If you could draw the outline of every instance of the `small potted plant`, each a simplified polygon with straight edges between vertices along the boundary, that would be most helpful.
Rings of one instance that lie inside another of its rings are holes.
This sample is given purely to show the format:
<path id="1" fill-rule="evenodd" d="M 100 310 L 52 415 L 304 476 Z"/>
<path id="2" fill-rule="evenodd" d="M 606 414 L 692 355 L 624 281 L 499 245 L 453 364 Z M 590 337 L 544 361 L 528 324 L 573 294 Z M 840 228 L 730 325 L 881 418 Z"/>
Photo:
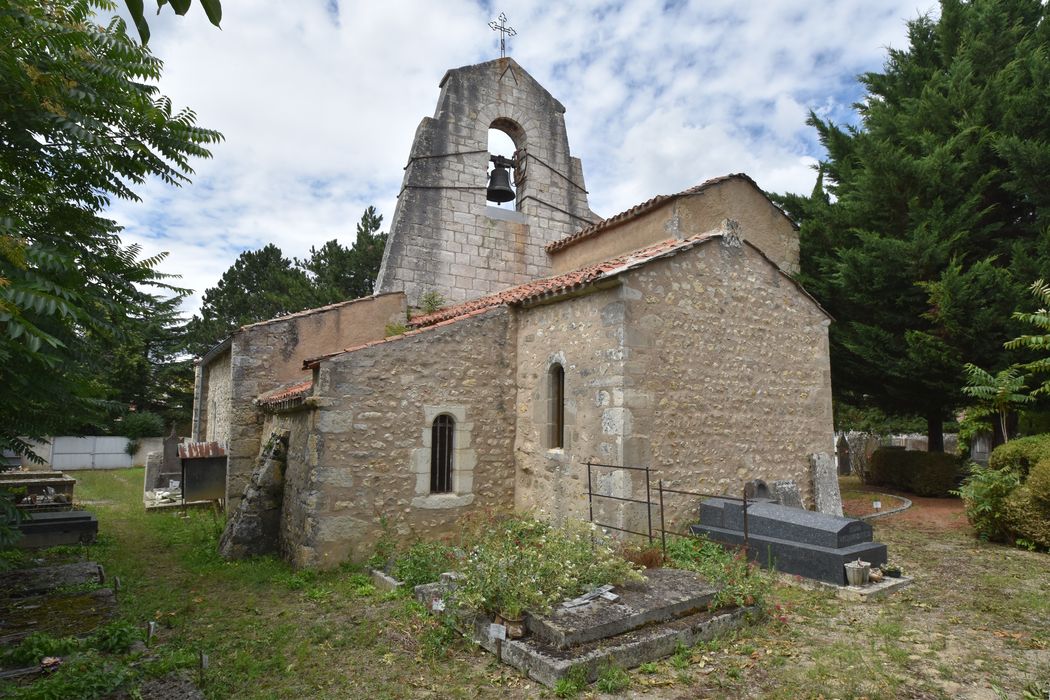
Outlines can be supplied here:
<path id="1" fill-rule="evenodd" d="M 902 570 L 899 565 L 887 563 L 881 567 L 882 573 L 891 578 L 900 578 L 902 575 Z"/>

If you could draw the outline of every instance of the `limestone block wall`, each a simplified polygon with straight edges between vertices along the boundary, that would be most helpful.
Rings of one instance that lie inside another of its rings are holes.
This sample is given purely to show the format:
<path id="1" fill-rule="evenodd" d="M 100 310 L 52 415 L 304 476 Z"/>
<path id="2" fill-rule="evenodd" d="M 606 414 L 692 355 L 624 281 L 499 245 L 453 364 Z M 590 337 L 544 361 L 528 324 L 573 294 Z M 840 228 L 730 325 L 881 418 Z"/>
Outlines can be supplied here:
<path id="1" fill-rule="evenodd" d="M 384 523 L 403 538 L 434 537 L 453 532 L 462 518 L 481 510 L 510 511 L 514 500 L 513 436 L 514 424 L 514 328 L 509 310 L 503 308 L 323 360 L 316 369 L 309 435 L 292 436 L 282 529 L 284 554 L 297 566 L 332 567 L 348 559 L 360 560 L 370 556 Z M 432 418 L 443 413 L 455 417 L 454 493 L 429 496 L 429 454 L 421 461 L 421 453 L 428 453 Z"/>
<path id="2" fill-rule="evenodd" d="M 649 463 L 672 488 L 736 495 L 747 480 L 795 479 L 811 508 L 814 491 L 809 476 L 808 455 L 833 450 L 831 387 L 827 336 L 829 319 L 798 287 L 747 244 L 728 245 L 717 239 L 632 272 L 626 276 L 624 413 L 630 418 L 631 431 L 624 439 L 624 459 L 629 463 Z M 679 527 L 695 518 L 695 499 L 678 498 L 668 504 L 668 523 Z"/>
<path id="3" fill-rule="evenodd" d="M 517 432 L 515 451 L 517 456 L 516 507 L 520 510 L 543 510 L 556 521 L 572 518 L 586 519 L 588 514 L 586 460 L 621 465 L 623 456 L 625 430 L 629 430 L 630 418 L 624 412 L 624 373 L 625 353 L 623 342 L 625 306 L 617 284 L 611 288 L 541 306 L 521 310 L 518 315 Z M 550 384 L 550 367 L 555 362 L 564 368 L 566 433 L 564 449 L 551 448 L 548 437 Z M 624 480 L 624 474 L 599 471 L 594 483 L 596 489 L 615 496 L 631 490 L 630 479 Z M 610 502 L 601 502 L 598 513 L 604 521 L 618 523 L 623 514 Z"/>
<path id="4" fill-rule="evenodd" d="M 564 120 L 564 107 L 510 58 L 449 70 L 442 81 L 435 117 L 423 119 L 416 132 L 377 282 L 378 291 L 405 290 L 412 305 L 426 292 L 437 291 L 450 301 L 463 301 L 550 274 L 550 264 L 543 246 L 597 220 L 588 205 L 580 161 L 570 155 Z M 513 211 L 487 206 L 488 129 L 501 129 L 513 139 L 518 155 L 515 177 L 517 200 Z"/>
<path id="5" fill-rule="evenodd" d="M 230 351 L 223 353 L 202 370 L 205 375 L 204 384 L 204 392 L 200 400 L 202 424 L 205 428 L 202 435 L 198 438 L 200 441 L 217 442 L 223 445 L 228 445 L 230 434 L 230 422 L 232 407 L 232 389 L 231 358 Z"/>
<path id="6" fill-rule="evenodd" d="M 230 396 L 228 418 L 216 419 L 214 435 L 225 435 L 228 449 L 227 503 L 235 508 L 251 475 L 251 469 L 260 447 L 263 419 L 253 402 L 259 395 L 281 385 L 310 378 L 301 366 L 305 359 L 382 338 L 387 324 L 405 319 L 405 303 L 403 294 L 387 294 L 350 301 L 298 313 L 243 327 L 232 336 L 229 357 Z M 204 383 L 201 393 L 212 391 L 209 383 Z"/>

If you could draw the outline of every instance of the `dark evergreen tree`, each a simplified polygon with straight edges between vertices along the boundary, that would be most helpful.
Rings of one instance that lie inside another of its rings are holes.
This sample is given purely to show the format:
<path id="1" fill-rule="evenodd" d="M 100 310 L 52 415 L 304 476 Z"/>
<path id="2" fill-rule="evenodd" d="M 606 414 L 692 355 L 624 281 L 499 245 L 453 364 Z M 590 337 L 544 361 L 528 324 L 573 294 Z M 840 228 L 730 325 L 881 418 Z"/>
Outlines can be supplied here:
<path id="1" fill-rule="evenodd" d="M 330 303 L 372 295 L 388 234 L 379 232 L 383 216 L 377 213 L 374 206 L 368 206 L 357 226 L 355 242 L 349 249 L 334 239 L 325 243 L 320 249 L 311 247 L 310 256 L 305 260 L 297 260 L 296 265 L 310 272 L 319 295 L 326 303 Z"/>
<path id="2" fill-rule="evenodd" d="M 268 244 L 258 251 L 244 251 L 229 269 L 225 272 L 216 286 L 205 291 L 199 315 L 193 317 L 188 325 L 188 350 L 199 356 L 224 339 L 240 326 L 285 315 L 324 304 L 323 300 L 304 271 L 295 266 L 275 244 Z"/>
<path id="3" fill-rule="evenodd" d="M 809 116 L 827 152 L 816 192 L 809 197 L 774 196 L 801 225 L 801 281 L 837 319 L 831 330 L 833 383 L 837 399 L 858 406 L 873 405 L 893 414 L 916 414 L 926 417 L 931 449 L 942 447 L 942 423 L 962 401 L 965 362 L 997 371 L 1018 359 L 1004 353 L 1002 343 L 1018 333 L 1010 312 L 1029 303 L 1025 290 L 1034 279 L 1050 275 L 1050 46 L 1050 8 L 1039 0 L 942 0 L 940 18 L 921 17 L 908 24 L 909 48 L 891 51 L 883 71 L 860 76 L 868 95 L 857 108 L 861 124 L 846 128 Z"/>

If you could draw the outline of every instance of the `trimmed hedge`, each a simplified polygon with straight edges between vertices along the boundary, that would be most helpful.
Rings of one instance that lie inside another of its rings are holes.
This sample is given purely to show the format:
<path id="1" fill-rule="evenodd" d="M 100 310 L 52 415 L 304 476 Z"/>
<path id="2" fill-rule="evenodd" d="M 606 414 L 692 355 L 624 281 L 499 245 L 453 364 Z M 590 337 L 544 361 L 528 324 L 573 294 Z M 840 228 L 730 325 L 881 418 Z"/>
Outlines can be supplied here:
<path id="1" fill-rule="evenodd" d="M 1033 466 L 1042 459 L 1050 459 L 1050 434 L 1042 434 L 1012 440 L 995 448 L 989 456 L 989 467 L 996 470 L 1002 470 L 1007 469 L 1013 471 L 1023 478 L 1027 475 Z"/>
<path id="2" fill-rule="evenodd" d="M 1029 486 L 1025 485 L 1013 490 L 1004 503 L 1004 519 L 1007 529 L 1017 538 L 1026 540 L 1029 545 L 1045 549 L 1050 549 L 1050 509 L 1036 499 Z"/>
<path id="3" fill-rule="evenodd" d="M 1050 458 L 1044 458 L 1038 462 L 1032 467 L 1025 485 L 1029 490 L 1033 499 L 1043 508 L 1050 512 Z"/>
<path id="4" fill-rule="evenodd" d="M 961 460 L 954 455 L 943 453 L 919 451 L 909 451 L 896 448 L 879 448 L 872 454 L 869 479 L 872 484 L 888 486 L 922 496 L 943 497 L 949 496 L 952 489 L 957 487 L 961 474 L 960 470 Z"/>

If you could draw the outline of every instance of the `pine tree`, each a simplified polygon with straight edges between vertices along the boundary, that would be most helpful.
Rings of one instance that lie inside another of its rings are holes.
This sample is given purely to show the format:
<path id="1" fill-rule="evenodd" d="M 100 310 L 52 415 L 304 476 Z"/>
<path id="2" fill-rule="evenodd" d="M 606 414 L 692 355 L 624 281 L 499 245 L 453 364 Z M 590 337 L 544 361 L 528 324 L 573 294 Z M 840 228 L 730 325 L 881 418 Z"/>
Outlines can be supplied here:
<path id="1" fill-rule="evenodd" d="M 777 199 L 801 223 L 801 281 L 837 319 L 831 330 L 833 382 L 838 400 L 855 405 L 873 405 L 895 414 L 916 414 L 926 417 L 931 451 L 942 447 L 942 423 L 961 402 L 965 363 L 1000 369 L 1012 364 L 1002 345 L 1018 331 L 1010 313 L 1025 301 L 1025 289 L 1032 279 L 1050 276 L 1050 56 L 1050 9 L 1038 0 L 942 0 L 939 20 L 925 16 L 908 23 L 909 48 L 890 51 L 883 72 L 860 76 L 868 95 L 857 108 L 861 124 L 845 128 L 809 115 L 827 152 L 818 189 L 811 197 L 782 196 Z"/>

